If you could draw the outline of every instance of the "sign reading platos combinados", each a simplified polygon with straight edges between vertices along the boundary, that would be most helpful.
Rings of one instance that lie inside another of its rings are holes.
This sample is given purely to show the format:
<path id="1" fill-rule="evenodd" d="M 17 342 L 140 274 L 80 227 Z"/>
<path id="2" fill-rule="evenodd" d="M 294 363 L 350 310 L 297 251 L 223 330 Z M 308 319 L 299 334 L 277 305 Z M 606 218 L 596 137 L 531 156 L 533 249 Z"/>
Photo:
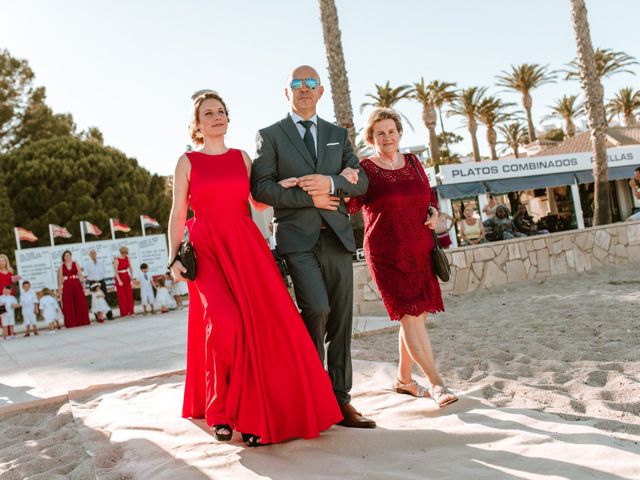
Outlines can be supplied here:
<path id="1" fill-rule="evenodd" d="M 593 158 L 591 152 L 582 152 L 558 156 L 539 156 L 492 161 L 447 165 L 443 165 L 440 170 L 443 185 L 451 184 L 533 176 L 592 170 L 593 166 Z M 640 166 L 640 146 L 623 147 L 611 148 L 607 150 L 609 167 L 636 165 Z"/>

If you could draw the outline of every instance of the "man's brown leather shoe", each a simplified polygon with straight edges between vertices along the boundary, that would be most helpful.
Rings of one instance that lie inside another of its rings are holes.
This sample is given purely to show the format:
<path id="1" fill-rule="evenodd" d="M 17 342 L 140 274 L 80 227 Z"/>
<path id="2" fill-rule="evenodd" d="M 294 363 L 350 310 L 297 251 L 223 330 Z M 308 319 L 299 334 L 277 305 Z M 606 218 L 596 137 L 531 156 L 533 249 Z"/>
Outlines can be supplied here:
<path id="1" fill-rule="evenodd" d="M 340 406 L 341 411 L 344 418 L 339 424 L 346 427 L 357 428 L 375 428 L 376 424 L 374 420 L 365 417 L 359 412 L 349 403 Z"/>

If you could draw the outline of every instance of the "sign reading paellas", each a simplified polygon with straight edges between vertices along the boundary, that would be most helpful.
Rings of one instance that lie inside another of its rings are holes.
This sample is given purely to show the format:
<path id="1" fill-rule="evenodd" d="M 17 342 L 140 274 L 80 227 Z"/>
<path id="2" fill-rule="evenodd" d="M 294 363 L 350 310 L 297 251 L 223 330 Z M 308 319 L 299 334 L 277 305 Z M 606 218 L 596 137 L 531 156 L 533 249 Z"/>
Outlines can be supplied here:
<path id="1" fill-rule="evenodd" d="M 542 175 L 591 170 L 593 159 L 591 152 L 582 152 L 578 153 L 556 156 L 541 156 L 502 160 L 448 165 L 441 165 L 442 185 L 452 184 Z M 607 150 L 609 158 L 608 163 L 609 167 L 623 166 L 640 164 L 640 146 L 615 147 Z"/>

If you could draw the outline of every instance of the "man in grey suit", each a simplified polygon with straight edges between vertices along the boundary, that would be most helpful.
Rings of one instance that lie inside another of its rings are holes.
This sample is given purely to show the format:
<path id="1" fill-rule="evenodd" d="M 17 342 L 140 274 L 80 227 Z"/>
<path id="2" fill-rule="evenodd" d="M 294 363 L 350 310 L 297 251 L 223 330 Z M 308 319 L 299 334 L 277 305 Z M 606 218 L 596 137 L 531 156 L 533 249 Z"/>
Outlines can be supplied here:
<path id="1" fill-rule="evenodd" d="M 350 391 L 352 384 L 351 345 L 353 296 L 352 254 L 355 250 L 355 243 L 346 207 L 342 198 L 361 195 L 367 191 L 368 180 L 362 171 L 347 134 L 347 130 L 320 119 L 316 113 L 316 106 L 324 91 L 316 70 L 308 66 L 299 66 L 291 74 L 285 92 L 292 111 L 283 119 L 259 131 L 257 137 L 257 157 L 253 164 L 251 175 L 251 193 L 256 200 L 273 206 L 277 225 L 276 236 L 278 253 L 284 258 L 293 282 L 297 301 L 303 320 L 323 362 L 327 343 L 327 364 L 334 391 L 344 418 L 341 424 L 350 427 L 375 428 L 375 422 L 361 415 L 350 403 Z"/>

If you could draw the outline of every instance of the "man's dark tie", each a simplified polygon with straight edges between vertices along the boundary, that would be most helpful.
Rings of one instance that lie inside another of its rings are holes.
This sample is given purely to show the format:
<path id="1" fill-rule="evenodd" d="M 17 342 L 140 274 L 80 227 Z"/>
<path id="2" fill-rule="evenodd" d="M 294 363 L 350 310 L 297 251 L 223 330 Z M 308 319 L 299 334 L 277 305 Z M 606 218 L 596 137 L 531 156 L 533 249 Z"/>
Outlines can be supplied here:
<path id="1" fill-rule="evenodd" d="M 146 279 L 148 279 L 148 277 L 146 273 L 144 275 L 145 280 Z"/>
<path id="2" fill-rule="evenodd" d="M 303 137 L 303 141 L 310 155 L 314 162 L 317 162 L 316 149 L 314 140 L 313 136 L 311 132 L 311 127 L 314 123 L 310 120 L 302 121 L 297 122 L 305 127 L 305 132 Z"/>

